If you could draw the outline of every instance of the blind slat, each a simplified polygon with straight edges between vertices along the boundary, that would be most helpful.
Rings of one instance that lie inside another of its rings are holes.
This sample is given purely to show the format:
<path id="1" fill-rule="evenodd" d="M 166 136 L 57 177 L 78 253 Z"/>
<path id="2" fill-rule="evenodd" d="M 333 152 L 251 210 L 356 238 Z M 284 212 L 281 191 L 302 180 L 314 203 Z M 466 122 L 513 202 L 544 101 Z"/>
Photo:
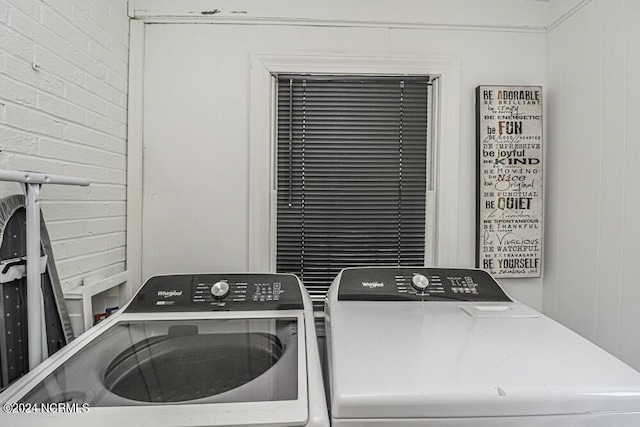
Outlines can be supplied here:
<path id="1" fill-rule="evenodd" d="M 361 265 L 397 265 L 422 264 L 424 259 L 427 164 L 427 115 L 428 77 L 304 76 L 287 75 L 278 77 L 277 128 L 277 271 L 298 274 L 314 298 L 322 297 L 335 276 L 342 268 Z"/>

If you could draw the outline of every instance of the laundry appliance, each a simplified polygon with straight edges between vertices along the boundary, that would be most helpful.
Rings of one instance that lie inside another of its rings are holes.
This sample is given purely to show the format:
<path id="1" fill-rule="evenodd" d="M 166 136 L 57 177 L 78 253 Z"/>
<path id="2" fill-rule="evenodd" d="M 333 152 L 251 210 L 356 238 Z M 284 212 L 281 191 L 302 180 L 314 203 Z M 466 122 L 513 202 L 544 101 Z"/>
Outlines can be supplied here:
<path id="1" fill-rule="evenodd" d="M 330 415 L 333 427 L 395 426 L 504 427 L 542 426 L 549 427 L 569 427 L 640 426 L 640 373 L 580 336 L 538 312 L 510 298 L 489 274 L 480 270 L 413 267 L 346 268 L 336 277 L 329 290 L 326 302 L 327 355 L 330 390 Z"/>
<path id="2" fill-rule="evenodd" d="M 324 427 L 329 425 L 311 301 L 306 291 L 296 276 L 283 274 L 188 274 L 153 277 L 144 284 L 127 306 L 88 331 L 2 392 L 0 398 L 3 408 L 0 418 L 0 425 L 95 426 L 293 426 Z"/>

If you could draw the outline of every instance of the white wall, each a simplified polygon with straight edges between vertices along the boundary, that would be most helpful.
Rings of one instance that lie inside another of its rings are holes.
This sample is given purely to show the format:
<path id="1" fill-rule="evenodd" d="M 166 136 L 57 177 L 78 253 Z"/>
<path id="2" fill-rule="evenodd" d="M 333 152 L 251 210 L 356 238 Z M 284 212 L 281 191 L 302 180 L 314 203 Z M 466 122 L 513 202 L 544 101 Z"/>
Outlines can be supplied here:
<path id="1" fill-rule="evenodd" d="M 68 289 L 80 284 L 85 276 L 109 276 L 124 270 L 125 252 L 126 180 L 126 143 L 129 23 L 126 0 L 0 0 L 0 168 L 33 170 L 55 174 L 85 177 L 93 183 L 87 188 L 55 186 L 44 186 L 42 192 L 43 215 L 46 219 L 63 288 Z M 18 184 L 0 183 L 0 197 L 21 192 Z M 39 71 L 31 67 L 34 63 L 39 65 Z"/>
<path id="2" fill-rule="evenodd" d="M 550 30 L 548 35 L 547 116 L 548 120 L 546 218 L 546 271 L 544 283 L 544 311 L 636 368 L 640 370 L 640 286 L 637 269 L 640 258 L 640 167 L 640 130 L 637 125 L 640 114 L 640 48 L 640 2 L 633 0 L 590 0 L 582 3 L 576 12 Z"/>
<path id="3" fill-rule="evenodd" d="M 144 80 L 144 134 L 143 278 L 152 274 L 191 271 L 247 269 L 251 238 L 248 234 L 249 204 L 250 63 L 252 55 L 261 53 L 390 57 L 456 56 L 461 64 L 460 158 L 452 167 L 459 169 L 460 188 L 443 186 L 444 191 L 456 191 L 460 204 L 457 212 L 458 236 L 447 243 L 456 249 L 458 266 L 474 266 L 475 183 L 475 147 L 474 88 L 481 84 L 545 85 L 546 34 L 535 28 L 539 16 L 546 18 L 546 7 L 539 9 L 541 2 L 488 2 L 486 9 L 478 8 L 474 1 L 458 2 L 458 8 L 466 6 L 475 11 L 475 21 L 465 14 L 447 15 L 447 7 L 434 14 L 412 15 L 409 7 L 389 18 L 397 23 L 380 24 L 351 4 L 347 19 L 333 25 L 326 22 L 303 22 L 298 8 L 293 23 L 281 17 L 275 22 L 257 21 L 250 8 L 245 8 L 248 21 L 238 20 L 225 8 L 227 15 L 206 24 L 198 12 L 196 24 L 186 11 L 154 12 L 153 5 L 172 6 L 172 2 L 145 2 L 145 21 L 162 23 L 145 25 Z M 542 279 L 502 281 L 513 296 L 537 308 L 542 307 Z M 517 3 L 521 8 L 509 8 L 513 22 L 528 22 L 520 28 L 508 26 L 504 6 Z M 205 11 L 207 2 L 187 2 L 201 7 Z M 414 19 L 412 25 L 396 21 Z M 431 2 L 443 8 L 448 2 Z M 181 13 L 185 16 L 185 23 L 175 16 Z M 434 17 L 441 16 L 442 22 L 432 22 Z M 414 22 L 429 19 L 422 24 Z"/>

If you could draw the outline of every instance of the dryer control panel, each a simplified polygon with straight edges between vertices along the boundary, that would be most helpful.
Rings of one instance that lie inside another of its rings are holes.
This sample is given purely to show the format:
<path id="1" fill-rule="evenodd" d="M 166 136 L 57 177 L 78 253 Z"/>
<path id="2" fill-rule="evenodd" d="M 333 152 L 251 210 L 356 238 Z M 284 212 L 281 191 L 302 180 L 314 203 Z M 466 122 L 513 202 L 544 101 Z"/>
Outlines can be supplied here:
<path id="1" fill-rule="evenodd" d="M 338 300 L 373 301 L 404 301 L 408 300 L 425 301 L 472 301 L 507 302 L 511 301 L 490 274 L 482 270 L 474 269 L 454 269 L 415 267 L 365 267 L 361 268 L 351 268 L 343 270 L 340 278 L 338 290 Z"/>
<path id="2" fill-rule="evenodd" d="M 303 309 L 303 301 L 300 286 L 296 276 L 288 274 L 195 274 L 191 275 L 178 275 L 156 276 L 149 279 L 138 292 L 124 312 L 182 312 L 205 311 L 235 311 Z"/>

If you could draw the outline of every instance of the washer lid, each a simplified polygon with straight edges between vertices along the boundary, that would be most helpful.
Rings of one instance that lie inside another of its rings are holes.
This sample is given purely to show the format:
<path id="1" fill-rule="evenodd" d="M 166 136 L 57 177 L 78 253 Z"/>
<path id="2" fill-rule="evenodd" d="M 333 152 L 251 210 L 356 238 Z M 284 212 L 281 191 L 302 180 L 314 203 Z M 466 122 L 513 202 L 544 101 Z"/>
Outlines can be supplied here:
<path id="1" fill-rule="evenodd" d="M 640 374 L 593 344 L 548 318 L 518 303 L 483 303 L 392 301 L 375 302 L 353 301 L 338 301 L 334 298 L 328 300 L 329 363 L 331 367 L 332 417 L 337 418 L 364 418 L 368 419 L 407 418 L 526 416 L 617 411 L 640 411 Z"/>
<path id="2" fill-rule="evenodd" d="M 32 407 L 72 407 L 61 416 L 57 410 L 53 422 L 95 425 L 95 417 L 113 424 L 115 419 L 137 424 L 124 416 L 147 423 L 154 419 L 153 425 L 264 425 L 305 425 L 308 418 L 308 401 L 304 317 L 301 311 L 253 312 L 249 316 L 236 313 L 194 313 L 188 316 L 179 313 L 159 315 L 117 314 L 78 339 L 0 395 L 0 402 L 15 402 Z M 23 421 L 36 422 L 39 418 L 29 414 Z M 21 416 L 11 416 L 11 421 L 20 422 Z M 36 414 L 48 419 L 50 413 Z"/>

